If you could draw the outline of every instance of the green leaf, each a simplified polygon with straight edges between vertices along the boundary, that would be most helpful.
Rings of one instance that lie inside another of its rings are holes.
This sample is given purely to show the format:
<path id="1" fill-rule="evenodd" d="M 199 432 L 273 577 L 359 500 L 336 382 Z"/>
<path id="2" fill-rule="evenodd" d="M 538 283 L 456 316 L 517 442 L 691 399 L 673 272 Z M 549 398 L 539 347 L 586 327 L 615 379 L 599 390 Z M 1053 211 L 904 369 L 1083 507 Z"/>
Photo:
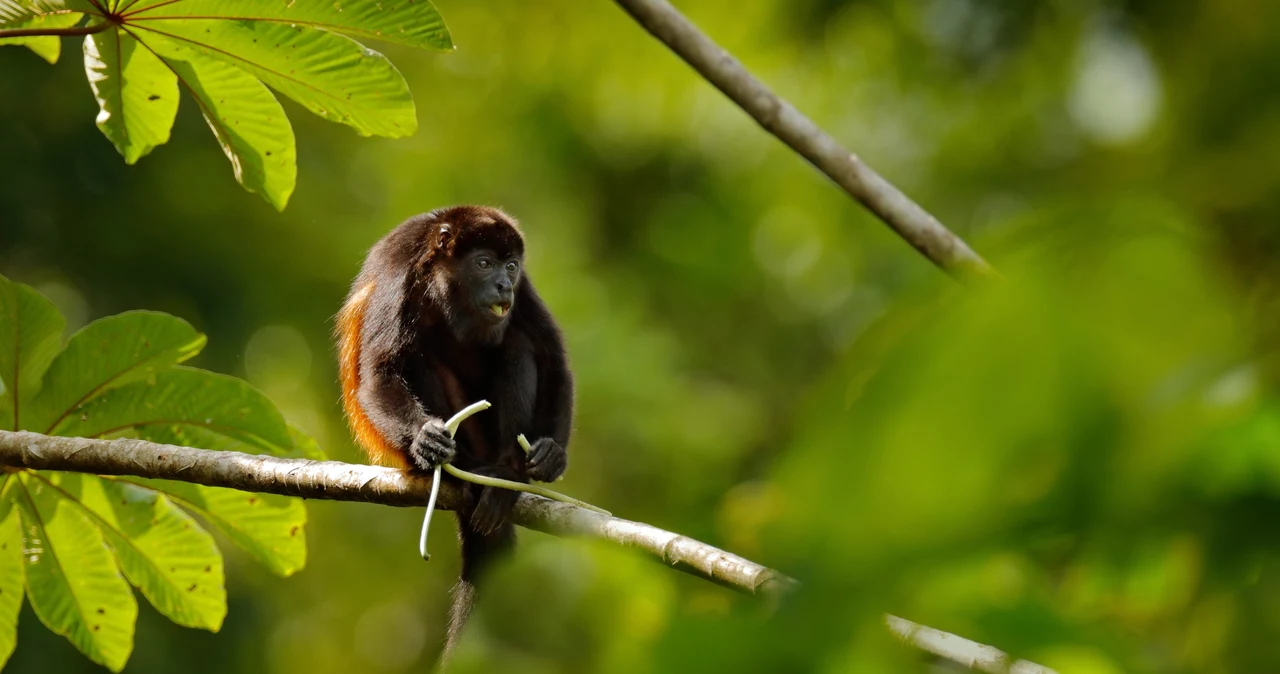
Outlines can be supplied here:
<path id="1" fill-rule="evenodd" d="M 15 500 L 17 495 L 16 486 L 18 482 L 16 477 L 17 473 L 4 473 L 0 475 L 0 521 L 6 519 L 12 511 L 16 501 Z"/>
<path id="2" fill-rule="evenodd" d="M 56 434 L 58 427 L 80 407 L 102 392 L 141 380 L 153 378 L 158 372 L 197 355 L 206 343 L 206 338 L 184 320 L 164 313 L 144 311 L 132 311 L 97 320 L 75 333 L 49 366 L 42 389 L 23 414 L 23 428 L 47 434 Z"/>
<path id="3" fill-rule="evenodd" d="M 404 137 L 417 130 L 416 109 L 406 81 L 388 59 L 351 38 L 371 38 L 422 48 L 452 50 L 452 40 L 438 11 L 428 0 L 305 2 L 271 0 L 0 0 L 0 21 L 11 23 L 71 21 L 85 13 L 112 26 L 85 38 L 85 67 L 99 107 L 98 126 L 130 165 L 168 140 L 176 114 L 178 83 L 195 98 L 212 131 L 231 162 L 237 181 L 283 211 L 296 185 L 296 150 L 292 127 L 268 85 L 323 118 L 349 125 L 362 135 Z M 61 48 L 56 38 L 36 36 L 18 39 L 52 62 Z"/>
<path id="4" fill-rule="evenodd" d="M 240 443 L 235 449 L 283 455 L 289 452 L 294 445 L 288 427 L 279 411 L 266 396 L 243 380 L 192 368 L 176 367 L 156 373 L 146 381 L 139 381 L 99 394 L 59 425 L 58 434 L 81 437 L 99 437 L 134 431 L 170 444 L 213 449 L 234 448 L 213 442 L 220 436 Z"/>
<path id="5" fill-rule="evenodd" d="M 189 483 L 128 477 L 122 477 L 117 480 L 153 489 L 172 498 L 175 502 L 199 515 L 278 576 L 288 576 L 304 567 L 306 559 L 305 526 L 307 518 L 306 507 L 301 499 L 267 494 L 255 494 L 236 490 L 201 486 Z"/>
<path id="6" fill-rule="evenodd" d="M 221 61 L 205 58 L 192 46 L 152 33 L 137 37 L 175 73 L 183 87 L 194 96 L 206 120 L 232 164 L 236 178 L 247 190 L 259 194 L 278 210 L 283 210 L 294 189 L 296 181 L 296 154 L 293 130 L 278 101 L 258 79 L 244 71 Z"/>
<path id="7" fill-rule="evenodd" d="M 119 27 L 85 37 L 84 44 L 85 67 L 90 84 L 100 108 L 96 124 L 124 158 L 127 164 L 134 164 L 154 148 L 168 141 L 179 105 L 177 78 L 154 54 L 139 44 L 130 34 Z"/>
<path id="8" fill-rule="evenodd" d="M 16 646 L 18 620 L 24 594 L 21 523 L 19 515 L 8 507 L 4 516 L 0 521 L 0 668 L 4 665 L 12 654 Z M 7 501 L 12 498 L 12 490 L 8 488 L 8 483 L 18 481 L 17 476 L 10 475 L 5 477 L 6 487 L 3 498 Z"/>
<path id="9" fill-rule="evenodd" d="M 0 275 L 0 429 L 12 430 L 20 428 L 21 406 L 38 393 L 44 372 L 60 349 L 65 320 L 52 303 L 28 286 L 10 281 Z"/>
<path id="10" fill-rule="evenodd" d="M 300 458 L 319 461 L 327 460 L 327 456 L 315 440 L 294 425 L 289 424 L 289 432 L 294 445 L 292 451 L 282 456 L 286 458 Z"/>
<path id="11" fill-rule="evenodd" d="M 28 475 L 23 477 L 18 492 L 24 539 L 23 545 L 24 569 L 29 599 L 37 616 L 53 632 L 63 635 L 92 660 L 114 671 L 122 669 L 132 650 L 137 604 L 129 585 L 121 575 L 101 533 L 81 510 L 46 485 Z"/>
<path id="12" fill-rule="evenodd" d="M 80 21 L 83 15 L 78 12 L 64 12 L 55 14 L 35 15 L 13 21 L 0 21 L 0 26 L 5 29 L 48 28 L 60 28 L 74 26 Z M 32 36 L 28 37 L 6 38 L 0 39 L 0 46 L 9 45 L 18 45 L 25 46 L 51 64 L 57 62 L 61 51 L 61 38 L 57 36 Z"/>
<path id="13" fill-rule="evenodd" d="M 323 118 L 351 126 L 362 135 L 397 137 L 411 135 L 418 128 L 413 100 L 407 83 L 387 58 L 344 36 L 294 25 L 265 22 L 235 22 L 206 19 L 164 21 L 139 21 L 131 25 L 140 35 L 159 34 L 185 44 L 202 57 L 221 60 L 246 71 Z"/>
<path id="14" fill-rule="evenodd" d="M 217 451 L 232 451 L 253 454 L 265 453 L 284 458 L 294 458 L 325 461 L 327 457 L 316 442 L 292 424 L 287 425 L 291 441 L 291 446 L 279 446 L 271 444 L 248 444 L 234 437 L 230 437 L 208 429 L 189 425 L 176 427 L 164 424 L 138 427 L 132 434 L 141 439 L 157 443 L 193 447 Z"/>
<path id="15" fill-rule="evenodd" d="M 126 13 L 127 21 L 139 23 L 196 17 L 225 19 L 235 21 L 269 22 L 323 29 L 356 37 L 373 39 L 421 48 L 451 50 L 454 45 L 439 11 L 428 0 L 405 0 L 397 3 L 373 0 L 341 0 L 329 2 L 288 2 L 280 0 L 261 0 L 254 2 L 239 0 L 185 0 L 178 2 L 163 0 L 140 0 L 130 6 Z"/>
<path id="16" fill-rule="evenodd" d="M 92 13 L 98 11 L 90 0 L 0 0 L 0 24 L 6 28 L 17 27 L 17 24 L 33 17 L 71 12 L 82 13 Z"/>
<path id="17" fill-rule="evenodd" d="M 227 611 L 222 558 L 212 537 L 190 517 L 154 491 L 126 483 L 73 473 L 34 473 L 33 477 L 79 506 L 102 532 L 130 582 L 139 588 L 157 610 L 180 625 L 218 631 Z"/>

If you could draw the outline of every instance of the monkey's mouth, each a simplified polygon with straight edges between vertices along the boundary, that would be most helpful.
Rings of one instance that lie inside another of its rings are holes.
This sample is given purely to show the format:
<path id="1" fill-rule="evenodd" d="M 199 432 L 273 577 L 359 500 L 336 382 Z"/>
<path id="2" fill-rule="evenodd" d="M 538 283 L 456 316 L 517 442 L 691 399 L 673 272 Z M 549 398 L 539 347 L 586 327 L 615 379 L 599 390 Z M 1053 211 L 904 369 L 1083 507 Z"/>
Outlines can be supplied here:
<path id="1" fill-rule="evenodd" d="M 489 309 L 491 313 L 500 318 L 505 317 L 510 310 L 512 304 L 503 302 L 501 303 L 497 303 L 490 305 Z"/>

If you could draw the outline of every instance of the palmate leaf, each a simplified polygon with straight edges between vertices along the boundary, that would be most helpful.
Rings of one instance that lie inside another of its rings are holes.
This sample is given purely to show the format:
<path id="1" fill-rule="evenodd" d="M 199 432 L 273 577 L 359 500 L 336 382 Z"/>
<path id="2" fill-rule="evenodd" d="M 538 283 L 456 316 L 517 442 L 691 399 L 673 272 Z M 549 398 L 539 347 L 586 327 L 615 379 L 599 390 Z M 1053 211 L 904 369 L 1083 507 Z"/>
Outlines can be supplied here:
<path id="1" fill-rule="evenodd" d="M 165 432 L 165 442 L 198 447 L 206 432 L 240 443 L 237 447 L 219 447 L 259 453 L 287 454 L 292 446 L 292 438 L 281 414 L 266 396 L 242 380 L 193 368 L 173 367 L 157 373 L 147 380 L 136 382 L 98 394 L 60 425 L 57 434 L 81 437 L 101 437 L 145 429 L 154 429 Z"/>
<path id="2" fill-rule="evenodd" d="M 115 553 L 125 575 L 160 612 L 178 624 L 218 631 L 227 611 L 222 559 L 213 538 L 190 517 L 154 491 L 122 482 L 73 473 L 35 472 L 30 476 L 55 491 L 58 496 L 76 504 L 100 530 Z"/>
<path id="3" fill-rule="evenodd" d="M 282 210 L 295 188 L 296 154 L 292 129 L 279 103 L 264 84 L 326 119 L 348 125 L 360 134 L 402 138 L 417 131 L 416 110 L 406 81 L 387 58 L 352 39 L 371 39 L 436 50 L 452 50 L 452 41 L 438 11 L 426 0 L 385 1 L 377 0 L 100 0 L 94 5 L 85 0 L 0 0 L 0 29 L 24 26 L 31 22 L 71 22 L 72 11 L 88 15 L 88 28 L 102 28 L 84 39 L 85 68 L 100 108 L 97 125 L 129 164 L 133 163 L 167 140 L 176 114 L 179 87 L 194 97 L 243 186 Z M 55 37 L 19 38 L 50 60 L 57 58 Z"/>
<path id="4" fill-rule="evenodd" d="M 0 509 L 0 665 L 16 643 L 16 619 L 24 588 L 40 620 L 95 661 L 115 671 L 123 667 L 131 651 L 137 606 L 129 585 L 135 585 L 160 612 L 179 624 L 217 631 L 227 613 L 222 558 L 212 537 L 184 508 L 205 520 L 275 573 L 287 576 L 305 565 L 305 507 L 300 499 L 219 489 L 178 482 L 139 480 L 42 471 L 1 474 Z M 132 436 L 170 444 L 323 459 L 314 441 L 287 423 L 269 399 L 244 381 L 175 365 L 199 353 L 206 339 L 184 320 L 154 312 L 129 312 L 95 321 L 73 335 L 60 351 L 63 319 L 34 289 L 0 278 L 0 380 L 15 382 L 0 398 L 9 402 L 0 424 L 56 434 L 94 437 Z"/>
<path id="5" fill-rule="evenodd" d="M 184 320 L 160 312 L 132 311 L 94 321 L 74 334 L 50 365 L 41 393 L 22 411 L 21 428 L 51 435 L 85 403 L 101 392 L 152 377 L 159 371 L 195 356 L 205 345 L 207 339 Z"/>

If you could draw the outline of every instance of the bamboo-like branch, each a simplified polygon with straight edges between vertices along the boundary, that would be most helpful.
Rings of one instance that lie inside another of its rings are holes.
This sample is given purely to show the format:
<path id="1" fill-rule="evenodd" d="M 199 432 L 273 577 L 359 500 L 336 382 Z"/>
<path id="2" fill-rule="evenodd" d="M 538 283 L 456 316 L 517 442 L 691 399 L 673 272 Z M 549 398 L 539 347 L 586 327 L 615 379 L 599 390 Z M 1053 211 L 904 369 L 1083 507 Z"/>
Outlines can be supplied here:
<path id="1" fill-rule="evenodd" d="M 423 507 L 430 492 L 431 475 L 383 467 L 198 449 L 127 439 L 106 440 L 42 435 L 28 432 L 0 431 L 0 465 L 26 468 L 178 480 L 203 485 L 316 499 L 368 502 L 401 507 Z M 796 582 L 773 570 L 697 541 L 644 524 L 621 519 L 528 493 L 520 494 L 510 519 L 520 526 L 560 536 L 579 536 L 609 540 L 645 551 L 670 566 L 749 594 L 778 594 Z M 466 493 L 453 481 L 442 483 L 437 507 L 455 511 L 468 505 Z"/>
<path id="2" fill-rule="evenodd" d="M 961 239 L 920 206 L 848 150 L 790 103 L 777 95 L 745 68 L 742 63 L 702 32 L 666 0 L 615 0 L 627 13 L 751 116 L 761 126 L 801 155 L 884 222 L 928 259 L 954 277 L 995 276 L 995 271 Z"/>
<path id="3" fill-rule="evenodd" d="M 69 27 L 51 28 L 0 29 L 0 39 L 10 38 L 40 36 L 79 36 L 95 34 L 111 28 L 114 24 L 108 20 L 93 25 Z"/>
<path id="4" fill-rule="evenodd" d="M 991 646 L 985 645 L 945 632 L 890 615 L 885 615 L 886 626 L 904 641 L 924 651 L 974 670 L 991 674 L 1056 674 L 1055 670 L 1024 660 L 1018 660 L 1011 663 L 1009 655 Z"/>
<path id="5" fill-rule="evenodd" d="M 400 507 L 421 507 L 427 502 L 431 479 L 429 475 L 383 467 L 206 450 L 127 439 L 110 440 L 49 436 L 26 432 L 0 431 L 0 466 L 176 480 L 210 486 L 315 499 L 367 502 Z M 641 550 L 667 565 L 746 594 L 778 598 L 797 587 L 796 581 L 777 571 L 699 541 L 649 525 L 610 516 L 571 504 L 522 492 L 510 517 L 515 524 L 557 536 L 594 538 Z M 914 647 L 978 671 L 1014 674 L 1055 674 L 1052 670 L 1021 660 L 1001 669 L 1010 658 L 996 649 L 887 614 L 888 627 Z M 455 482 L 441 484 L 438 507 L 455 510 L 467 506 L 466 494 Z"/>

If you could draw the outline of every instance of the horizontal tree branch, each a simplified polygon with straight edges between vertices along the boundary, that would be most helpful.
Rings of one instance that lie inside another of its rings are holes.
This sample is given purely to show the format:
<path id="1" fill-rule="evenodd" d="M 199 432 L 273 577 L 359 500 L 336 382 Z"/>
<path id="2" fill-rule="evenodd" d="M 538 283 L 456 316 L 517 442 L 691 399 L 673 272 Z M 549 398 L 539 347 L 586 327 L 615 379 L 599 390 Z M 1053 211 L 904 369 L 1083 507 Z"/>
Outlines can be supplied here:
<path id="1" fill-rule="evenodd" d="M 168 479 L 210 486 L 315 499 L 367 502 L 400 507 L 424 507 L 431 486 L 428 475 L 382 467 L 198 449 L 129 439 L 110 440 L 49 436 L 28 432 L 0 431 L 0 465 L 9 467 Z M 574 536 L 605 540 L 644 551 L 670 566 L 743 593 L 778 598 L 798 586 L 796 581 L 777 571 L 699 541 L 643 523 L 606 515 L 573 505 L 522 492 L 513 511 L 511 520 L 520 526 L 558 536 Z M 993 669 L 1009 657 L 993 648 L 892 616 L 886 616 L 890 629 L 916 648 L 981 671 L 1020 674 L 1054 674 L 1051 670 L 1020 660 L 1007 669 Z M 464 491 L 451 481 L 441 485 L 437 508 L 456 509 L 467 506 Z"/>
<path id="2" fill-rule="evenodd" d="M 0 465 L 39 469 L 177 480 L 210 486 L 315 499 L 367 502 L 402 507 L 424 507 L 430 490 L 430 475 L 384 467 L 198 449 L 130 439 L 103 440 L 0 431 Z M 578 536 L 608 540 L 645 551 L 670 566 L 749 594 L 779 594 L 796 582 L 771 569 L 703 543 L 646 524 L 622 519 L 522 492 L 511 517 L 514 524 L 559 536 Z M 453 511 L 466 506 L 465 492 L 450 480 L 441 485 L 437 507 Z"/>
<path id="3" fill-rule="evenodd" d="M 993 276 L 996 272 L 961 239 L 920 206 L 848 150 L 790 103 L 777 95 L 747 70 L 739 60 L 708 37 L 666 0 L 615 0 L 627 13 L 751 116 L 761 126 L 801 155 L 879 218 L 927 258 L 954 277 Z"/>

